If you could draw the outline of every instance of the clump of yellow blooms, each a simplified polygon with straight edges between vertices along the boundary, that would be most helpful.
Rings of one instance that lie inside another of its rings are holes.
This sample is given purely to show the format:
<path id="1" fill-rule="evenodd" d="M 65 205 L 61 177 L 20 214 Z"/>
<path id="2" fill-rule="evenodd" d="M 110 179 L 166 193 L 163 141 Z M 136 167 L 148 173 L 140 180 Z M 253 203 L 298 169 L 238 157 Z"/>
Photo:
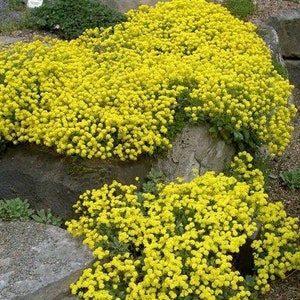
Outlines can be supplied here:
<path id="1" fill-rule="evenodd" d="M 273 69 L 270 53 L 262 39 L 257 36 L 255 26 L 236 19 L 223 7 L 203 0 L 174 0 L 169 2 L 159 3 L 154 7 L 141 6 L 139 10 L 127 12 L 128 21 L 107 29 L 91 29 L 77 39 L 70 42 L 50 39 L 36 41 L 29 43 L 19 43 L 0 51 L 0 138 L 15 143 L 30 142 L 53 147 L 60 153 L 90 158 L 94 157 L 104 159 L 114 156 L 122 160 L 135 159 L 142 153 L 152 153 L 158 148 L 167 149 L 171 147 L 170 128 L 174 121 L 176 111 L 184 109 L 187 118 L 195 122 L 200 119 L 209 120 L 221 130 L 225 129 L 232 133 L 241 133 L 245 141 L 251 133 L 267 145 L 272 154 L 282 153 L 289 141 L 292 128 L 289 124 L 296 107 L 287 105 L 292 86 Z M 185 95 L 184 104 L 178 102 Z"/>
<path id="2" fill-rule="evenodd" d="M 235 177 L 209 172 L 187 183 L 180 181 L 168 183 L 158 183 L 156 192 L 138 192 L 136 185 L 123 185 L 115 181 L 98 189 L 86 191 L 75 205 L 76 211 L 80 215 L 78 219 L 67 222 L 68 231 L 73 235 L 84 237 L 84 242 L 94 253 L 96 260 L 92 268 L 87 268 L 77 282 L 71 285 L 71 291 L 84 299 L 130 299 L 134 300 L 181 299 L 249 299 L 254 290 L 264 293 L 269 290 L 269 282 L 277 275 L 283 277 L 286 272 L 293 269 L 300 269 L 299 232 L 296 218 L 287 217 L 281 203 L 268 203 L 263 188 L 263 177 L 260 171 L 253 168 L 251 164 L 252 158 L 248 153 L 242 152 L 234 159 L 232 166 L 235 170 Z M 260 234 L 253 244 L 255 269 L 254 286 L 249 287 L 245 278 L 234 268 L 233 257 L 250 236 L 256 231 L 259 221 L 262 225 Z"/>

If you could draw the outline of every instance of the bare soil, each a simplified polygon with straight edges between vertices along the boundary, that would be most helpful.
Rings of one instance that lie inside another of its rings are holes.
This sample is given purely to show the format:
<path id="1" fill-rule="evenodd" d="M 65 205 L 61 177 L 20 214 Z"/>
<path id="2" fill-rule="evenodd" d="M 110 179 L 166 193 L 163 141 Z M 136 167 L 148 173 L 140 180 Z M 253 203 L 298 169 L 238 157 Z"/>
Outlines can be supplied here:
<path id="1" fill-rule="evenodd" d="M 292 135 L 291 143 L 281 157 L 275 157 L 270 163 L 271 170 L 268 182 L 267 191 L 269 195 L 269 201 L 282 201 L 288 214 L 288 215 L 300 218 L 300 190 L 291 191 L 289 188 L 284 185 L 280 175 L 281 172 L 296 168 L 300 168 L 300 90 L 298 89 L 294 91 L 295 98 L 294 102 L 298 108 L 298 112 L 292 123 L 294 127 L 294 131 Z M 294 271 L 287 275 L 284 280 L 278 279 L 273 282 L 271 286 L 271 290 L 268 294 L 260 296 L 259 300 L 300 300 L 300 271 Z"/>

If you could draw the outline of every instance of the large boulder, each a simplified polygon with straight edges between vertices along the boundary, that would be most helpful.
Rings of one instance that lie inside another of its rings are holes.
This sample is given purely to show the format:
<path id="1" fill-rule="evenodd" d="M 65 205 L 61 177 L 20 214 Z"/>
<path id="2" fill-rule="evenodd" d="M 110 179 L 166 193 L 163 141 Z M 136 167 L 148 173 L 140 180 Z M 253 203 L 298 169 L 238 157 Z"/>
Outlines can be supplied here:
<path id="1" fill-rule="evenodd" d="M 291 11 L 285 11 L 278 15 L 273 16 L 268 19 L 266 23 L 274 28 L 277 32 L 279 37 L 280 46 L 282 53 L 283 58 L 296 58 L 300 59 L 300 12 L 296 10 Z"/>
<path id="2" fill-rule="evenodd" d="M 82 245 L 81 241 L 73 238 L 64 230 L 58 227 L 32 222 L 0 222 L 0 300 L 7 300 L 11 299 L 20 300 L 35 300 L 72 299 L 69 289 L 70 283 L 75 282 L 79 277 L 84 269 L 90 266 L 94 262 L 94 257 L 88 249 Z"/>
<path id="3" fill-rule="evenodd" d="M 88 189 L 94 189 L 116 180 L 124 184 L 136 183 L 135 177 L 139 177 L 141 183 L 145 180 L 152 167 L 162 170 L 169 181 L 181 177 L 188 181 L 194 176 L 193 168 L 198 175 L 211 170 L 220 172 L 231 159 L 234 153 L 233 147 L 226 145 L 223 140 L 214 138 L 210 135 L 206 126 L 187 126 L 173 143 L 173 148 L 168 152 L 155 159 L 145 156 L 136 161 L 123 162 L 111 160 L 104 161 L 97 159 L 83 159 L 76 157 L 65 157 L 48 148 L 30 144 L 22 144 L 8 148 L 0 160 L 1 164 L 0 173 L 0 199 L 11 199 L 16 198 L 27 199 L 34 209 L 44 209 L 51 208 L 54 215 L 58 215 L 64 219 L 70 219 L 75 216 L 73 206 L 78 199 L 79 195 Z"/>
<path id="4" fill-rule="evenodd" d="M 126 184 L 135 183 L 135 177 L 138 176 L 143 180 L 147 175 L 151 169 L 151 162 L 149 158 L 144 158 L 138 161 L 124 162 L 109 160 L 111 161 L 103 161 L 95 159 L 87 160 L 76 157 L 67 157 L 57 154 L 54 150 L 32 144 L 21 144 L 7 149 L 0 160 L 1 165 L 0 172 L 0 199 L 11 199 L 16 198 L 27 199 L 34 209 L 44 209 L 51 208 L 53 214 L 57 215 L 65 219 L 70 219 L 74 217 L 74 211 L 72 207 L 78 199 L 79 195 L 88 189 L 100 188 L 105 183 L 111 183 L 114 179 Z"/>
<path id="5" fill-rule="evenodd" d="M 274 15 L 267 20 L 267 24 L 273 27 L 276 31 L 278 35 L 279 39 L 279 45 L 281 53 L 284 59 L 284 65 L 288 72 L 290 81 L 296 88 L 300 88 L 300 30 L 300 12 L 296 10 L 286 11 L 278 15 Z"/>
<path id="6" fill-rule="evenodd" d="M 170 151 L 158 159 L 156 167 L 164 173 L 168 181 L 174 181 L 177 177 L 181 177 L 185 181 L 189 181 L 197 175 L 203 174 L 207 171 L 213 170 L 214 171 L 219 172 L 223 171 L 226 166 L 231 160 L 234 155 L 235 151 L 234 147 L 226 144 L 222 139 L 213 137 L 209 132 L 208 126 L 192 126 L 188 125 L 183 130 L 181 134 L 176 138 Z"/>

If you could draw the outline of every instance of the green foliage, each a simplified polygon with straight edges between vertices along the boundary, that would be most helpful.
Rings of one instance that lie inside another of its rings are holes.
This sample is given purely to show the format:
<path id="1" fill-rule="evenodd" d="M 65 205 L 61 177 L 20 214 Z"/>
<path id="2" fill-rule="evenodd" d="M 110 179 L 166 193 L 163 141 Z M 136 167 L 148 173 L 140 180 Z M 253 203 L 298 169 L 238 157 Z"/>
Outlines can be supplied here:
<path id="1" fill-rule="evenodd" d="M 177 105 L 175 111 L 174 119 L 174 123 L 170 125 L 169 124 L 168 136 L 171 140 L 176 137 L 179 133 L 181 133 L 184 127 L 189 120 L 190 115 L 185 112 L 185 108 L 186 108 L 192 105 L 196 105 L 195 101 L 190 97 L 190 94 L 193 88 L 194 88 L 198 85 L 195 81 L 191 80 L 187 82 L 182 82 L 178 80 L 174 81 L 169 84 L 169 89 L 173 86 L 183 85 L 187 86 L 177 97 Z M 198 122 L 200 119 L 199 117 Z"/>
<path id="2" fill-rule="evenodd" d="M 243 127 L 245 128 L 236 129 L 223 114 L 212 117 L 206 116 L 201 112 L 197 114 L 197 121 L 193 121 L 192 113 L 189 109 L 190 106 L 201 106 L 198 101 L 191 98 L 190 94 L 193 88 L 197 86 L 196 82 L 192 81 L 188 83 L 189 87 L 181 92 L 177 99 L 177 103 L 176 112 L 174 118 L 174 123 L 169 126 L 168 136 L 172 141 L 182 130 L 188 121 L 196 125 L 200 125 L 209 124 L 209 133 L 214 137 L 220 137 L 228 144 L 232 144 L 239 151 L 247 150 L 249 152 L 254 154 L 258 148 L 262 144 L 256 132 L 250 128 Z M 174 82 L 174 85 L 184 83 Z"/>
<path id="3" fill-rule="evenodd" d="M 25 2 L 26 2 L 28 1 L 16 0 L 8 0 L 4 1 L 8 4 L 10 10 L 13 11 L 23 11 L 25 8 Z"/>
<path id="4" fill-rule="evenodd" d="M 241 152 L 232 160 L 232 167 L 235 171 L 235 177 L 208 172 L 187 183 L 180 180 L 168 183 L 161 183 L 161 174 L 153 169 L 147 178 L 157 183 L 158 191 L 137 193 L 138 186 L 132 185 L 124 185 L 115 181 L 110 185 L 105 185 L 100 189 L 89 190 L 80 196 L 79 200 L 74 206 L 76 213 L 80 215 L 78 219 L 66 222 L 67 230 L 76 237 L 84 237 L 83 241 L 93 252 L 96 258 L 95 264 L 84 271 L 78 281 L 70 286 L 72 294 L 88 299 L 199 299 L 199 290 L 203 299 L 216 299 L 220 300 L 237 299 L 256 299 L 259 293 L 264 294 L 270 290 L 270 282 L 278 276 L 285 279 L 285 274 L 295 268 L 299 268 L 299 243 L 298 218 L 288 217 L 281 202 L 269 203 L 263 187 L 265 178 L 260 170 L 253 168 L 253 157 L 246 152 Z M 244 277 L 235 265 L 233 255 L 242 255 L 241 249 L 258 229 L 259 233 L 251 245 L 254 262 L 253 274 Z"/>
<path id="5" fill-rule="evenodd" d="M 50 209 L 46 211 L 43 209 L 36 211 L 30 208 L 30 205 L 27 199 L 23 200 L 19 198 L 4 200 L 0 200 L 0 219 L 7 220 L 21 220 L 19 221 L 33 220 L 40 223 L 49 224 L 56 226 L 61 226 L 63 222 L 61 218 L 53 216 Z"/>
<path id="6" fill-rule="evenodd" d="M 33 214 L 31 217 L 33 220 L 40 223 L 49 224 L 56 226 L 61 226 L 63 223 L 62 219 L 59 217 L 53 216 L 50 209 L 47 209 L 46 211 L 43 209 L 36 211 L 36 214 Z"/>
<path id="7" fill-rule="evenodd" d="M 142 191 L 145 193 L 149 193 L 156 194 L 158 193 L 158 189 L 157 184 L 164 182 L 165 180 L 164 174 L 160 171 L 152 168 L 147 177 L 148 180 L 142 186 Z"/>
<path id="8" fill-rule="evenodd" d="M 278 73 L 278 74 L 282 76 L 283 78 L 288 79 L 288 73 L 286 69 L 275 59 L 273 57 L 272 61 L 272 65 L 273 63 L 274 68 Z"/>
<path id="9" fill-rule="evenodd" d="M 253 14 L 256 10 L 257 8 L 256 4 L 253 3 L 253 0 L 225 0 L 223 3 L 224 6 L 230 11 L 232 15 L 240 19 L 245 19 L 249 16 Z"/>
<path id="10" fill-rule="evenodd" d="M 252 153 L 251 154 L 253 158 L 251 162 L 253 168 L 260 170 L 263 175 L 264 181 L 263 179 L 264 185 L 264 189 L 268 192 L 270 188 L 270 184 L 271 170 L 272 172 L 271 165 L 271 156 L 266 153 L 265 152 L 260 150 L 257 150 Z M 224 174 L 226 174 L 226 176 L 231 176 L 235 177 L 236 175 L 236 171 L 232 166 L 228 165 L 226 165 L 224 170 Z"/>
<path id="11" fill-rule="evenodd" d="M 300 168 L 297 168 L 289 170 L 282 172 L 281 172 L 280 176 L 286 186 L 293 191 L 297 189 L 300 189 Z"/>
<path id="12" fill-rule="evenodd" d="M 241 128 L 238 130 L 231 125 L 226 123 L 223 118 L 216 117 L 211 120 L 206 121 L 211 125 L 209 131 L 212 136 L 216 137 L 220 137 L 228 144 L 232 144 L 238 151 L 242 151 L 246 150 L 250 153 L 254 154 L 262 143 L 255 132 L 255 131 L 250 128 Z"/>
<path id="13" fill-rule="evenodd" d="M 25 220 L 29 220 L 34 211 L 33 209 L 30 209 L 30 206 L 27 200 L 22 200 L 19 198 L 14 198 L 16 199 L 6 200 L 0 200 L 0 217 L 1 219 L 10 220 L 19 220 L 23 221 Z"/>
<path id="14" fill-rule="evenodd" d="M 89 28 L 114 26 L 116 24 L 126 20 L 125 16 L 113 10 L 112 9 L 96 0 L 56 0 L 54 1 L 46 0 L 42 6 L 32 9 L 28 15 L 27 26 L 49 31 L 57 34 L 63 38 L 68 40 L 76 38 Z"/>

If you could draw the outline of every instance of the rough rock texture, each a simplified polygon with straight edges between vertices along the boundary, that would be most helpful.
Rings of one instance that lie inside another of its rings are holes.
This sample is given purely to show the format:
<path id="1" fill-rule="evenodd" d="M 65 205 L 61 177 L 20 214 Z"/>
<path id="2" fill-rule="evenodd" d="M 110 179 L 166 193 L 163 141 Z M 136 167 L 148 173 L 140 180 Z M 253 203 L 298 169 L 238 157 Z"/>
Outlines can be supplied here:
<path id="1" fill-rule="evenodd" d="M 273 16 L 268 19 L 266 23 L 271 26 L 277 31 L 279 38 L 281 51 L 284 58 L 295 58 L 300 59 L 300 12 L 296 10 L 291 10 L 293 11 L 284 12 L 281 14 Z"/>
<path id="2" fill-rule="evenodd" d="M 294 60 L 286 59 L 285 62 L 285 66 L 288 72 L 290 81 L 295 87 L 300 88 L 300 59 L 298 60 Z M 300 28 L 299 29 L 300 31 Z"/>
<path id="3" fill-rule="evenodd" d="M 206 127 L 193 127 L 187 126 L 173 144 L 173 148 L 165 155 L 158 159 L 158 163 L 148 157 L 143 157 L 137 161 L 122 162 L 118 161 L 87 160 L 71 157 L 65 157 L 46 147 L 37 146 L 32 144 L 23 144 L 8 148 L 0 160 L 0 199 L 11 199 L 16 198 L 27 199 L 34 209 L 44 209 L 51 208 L 52 213 L 66 219 L 74 218 L 73 204 L 77 201 L 79 195 L 88 189 L 100 188 L 104 183 L 109 183 L 116 180 L 125 184 L 136 183 L 135 179 L 138 175 L 142 183 L 153 166 L 164 172 L 168 180 L 173 180 L 177 177 L 182 177 L 186 180 L 190 180 L 193 173 L 192 169 L 196 169 L 199 174 L 209 170 L 221 171 L 233 155 L 234 149 L 221 140 L 212 138 Z"/>
<path id="4" fill-rule="evenodd" d="M 124 183 L 130 183 L 135 182 L 135 177 L 139 176 L 143 180 L 156 163 L 145 157 L 137 162 L 130 162 L 87 160 L 61 156 L 49 148 L 27 144 L 23 144 L 8 148 L 0 160 L 0 199 L 11 199 L 17 197 L 28 199 L 34 209 L 51 208 L 53 213 L 66 219 L 74 217 L 72 205 L 77 201 L 79 195 L 87 189 L 97 188 L 114 179 Z M 83 268 L 91 262 L 91 258 L 81 246 L 79 241 L 71 239 L 63 229 L 31 222 L 24 223 L 18 222 L 0 222 L 0 300 L 8 299 L 25 300 L 72 300 L 67 290 L 68 285 L 79 277 Z M 193 127 L 187 126 L 182 133 L 174 142 L 173 147 L 164 158 L 159 158 L 159 166 L 171 181 L 179 176 L 189 181 L 193 175 L 192 169 L 196 168 L 199 174 L 209 170 L 221 171 L 226 163 L 230 160 L 234 152 L 233 148 L 228 146 L 221 140 L 212 138 L 205 127 Z M 84 255 L 78 257 L 80 252 Z"/>
<path id="5" fill-rule="evenodd" d="M 3 300 L 13 299 L 18 300 L 35 300 L 72 299 L 69 290 L 69 285 L 78 279 L 83 269 L 91 265 L 94 260 L 92 253 L 79 241 L 73 238 L 64 230 L 58 227 L 31 222 L 0 222 L 0 299 Z"/>
<path id="6" fill-rule="evenodd" d="M 300 11 L 296 10 L 292 10 L 290 11 L 286 11 L 280 14 L 272 16 L 267 20 L 267 24 L 273 27 L 276 31 L 278 33 L 280 50 L 284 59 L 284 65 L 288 72 L 290 81 L 296 88 L 300 88 L 300 24 Z"/>
<path id="7" fill-rule="evenodd" d="M 233 147 L 228 145 L 222 140 L 213 138 L 209 133 L 207 127 L 186 126 L 180 135 L 175 140 L 173 144 L 173 148 L 163 157 L 158 160 L 157 166 L 166 176 L 168 181 L 176 180 L 177 177 L 183 177 L 185 181 L 189 181 L 197 174 L 202 174 L 209 170 L 213 170 L 220 173 L 231 160 L 235 152 Z"/>
<path id="8" fill-rule="evenodd" d="M 21 40 L 17 37 L 4 36 L 0 36 L 0 47 L 3 46 L 15 43 Z"/>
<path id="9" fill-rule="evenodd" d="M 293 102 L 298 109 L 298 114 L 300 114 L 300 88 L 295 88 L 293 91 L 293 96 L 294 102 Z"/>
<path id="10" fill-rule="evenodd" d="M 122 13 L 124 13 L 131 9 L 136 9 L 141 5 L 146 4 L 151 6 L 155 5 L 158 1 L 159 0 L 100 0 L 101 2 L 118 11 Z M 160 2 L 164 2 L 168 0 L 160 0 Z"/>
<path id="11" fill-rule="evenodd" d="M 77 201 L 79 195 L 88 189 L 100 188 L 105 183 L 111 183 L 114 179 L 126 184 L 135 182 L 135 177 L 138 176 L 143 180 L 149 172 L 151 168 L 150 160 L 146 158 L 137 162 L 103 161 L 94 159 L 92 160 L 86 160 L 78 158 L 61 156 L 52 150 L 46 147 L 41 147 L 31 144 L 21 144 L 13 147 L 9 147 L 0 160 L 0 199 L 11 199 L 16 198 L 27 199 L 34 209 L 45 209 L 50 208 L 54 214 L 66 219 L 74 217 L 72 205 Z"/>
<path id="12" fill-rule="evenodd" d="M 275 58 L 279 64 L 280 63 L 283 67 L 285 65 L 281 52 L 280 46 L 279 43 L 279 38 L 276 30 L 272 27 L 264 24 L 259 26 L 258 27 L 258 32 L 265 42 L 270 50 L 272 54 L 273 58 Z"/>

